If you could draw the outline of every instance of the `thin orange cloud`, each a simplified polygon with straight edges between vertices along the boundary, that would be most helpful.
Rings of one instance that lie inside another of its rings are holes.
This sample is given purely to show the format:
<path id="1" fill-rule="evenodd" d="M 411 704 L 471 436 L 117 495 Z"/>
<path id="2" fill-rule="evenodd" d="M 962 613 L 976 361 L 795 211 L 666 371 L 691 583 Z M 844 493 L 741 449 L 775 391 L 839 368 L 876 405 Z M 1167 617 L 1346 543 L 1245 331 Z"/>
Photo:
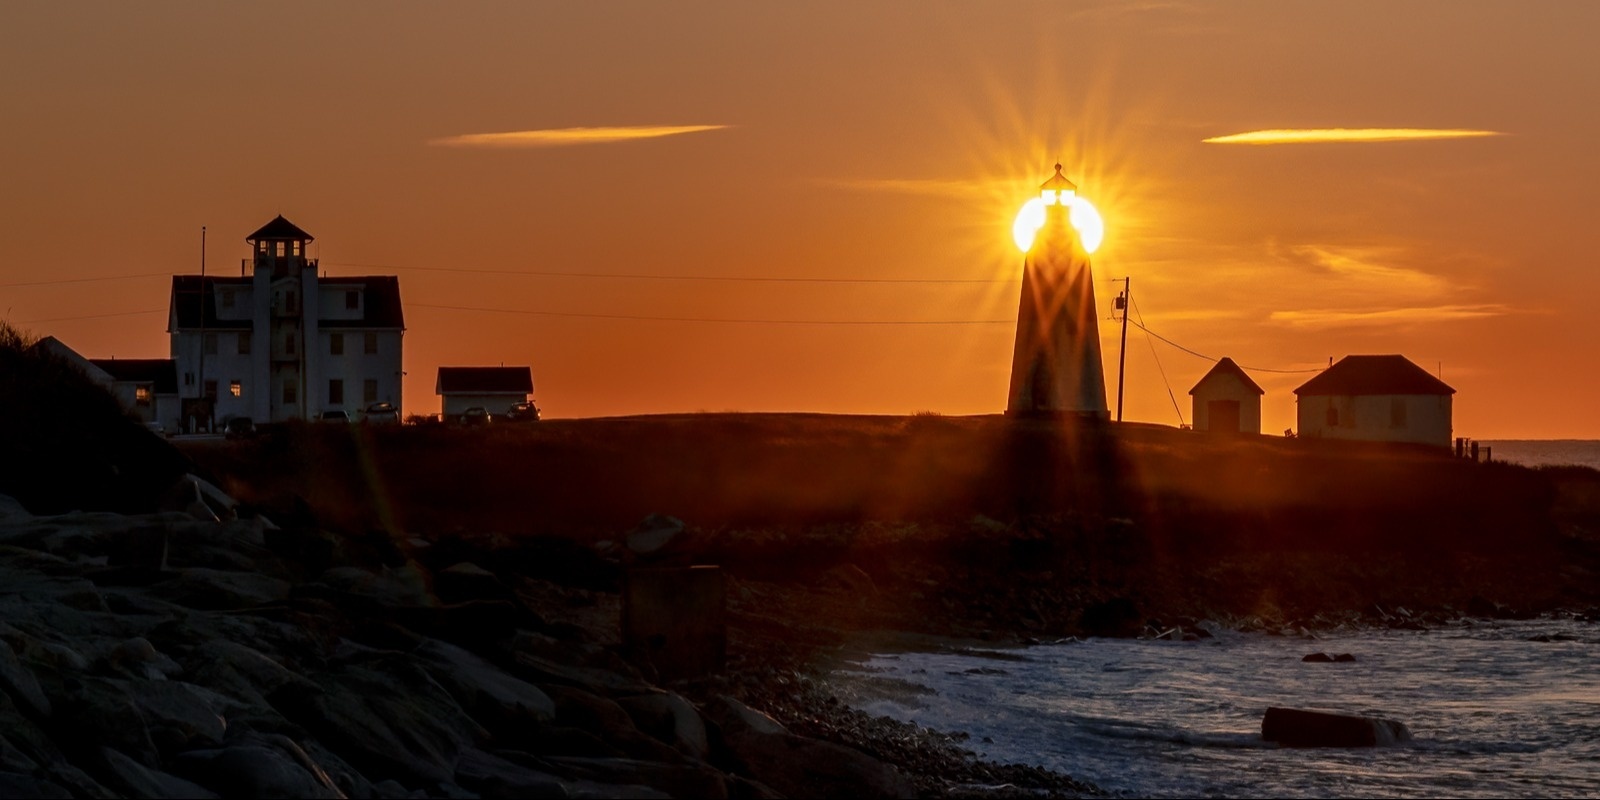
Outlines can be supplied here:
<path id="1" fill-rule="evenodd" d="M 729 125 L 688 125 L 684 126 L 641 126 L 581 127 L 457 135 L 430 140 L 428 144 L 436 146 L 502 148 L 538 148 L 610 143 L 656 138 L 729 128 Z"/>
<path id="2" fill-rule="evenodd" d="M 1252 131 L 1204 139 L 1202 143 L 1264 145 L 1313 143 L 1362 143 L 1475 138 L 1508 135 L 1502 132 L 1483 130 L 1460 129 L 1376 128 L 1331 128 L 1327 129 L 1273 129 Z"/>
<path id="3" fill-rule="evenodd" d="M 1500 304 L 1478 304 L 1474 305 L 1446 305 L 1381 309 L 1320 309 L 1277 311 L 1271 313 L 1270 320 L 1298 327 L 1318 328 L 1369 325 L 1432 323 L 1476 319 L 1514 313 L 1510 307 Z"/>

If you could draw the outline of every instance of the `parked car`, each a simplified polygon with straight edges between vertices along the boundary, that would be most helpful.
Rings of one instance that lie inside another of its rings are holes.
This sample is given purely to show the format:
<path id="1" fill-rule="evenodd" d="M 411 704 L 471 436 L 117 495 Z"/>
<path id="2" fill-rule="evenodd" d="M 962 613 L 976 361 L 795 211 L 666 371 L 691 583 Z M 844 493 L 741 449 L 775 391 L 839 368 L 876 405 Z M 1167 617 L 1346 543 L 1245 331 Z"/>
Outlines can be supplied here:
<path id="1" fill-rule="evenodd" d="M 532 402 L 524 402 L 512 405 L 504 416 L 507 421 L 533 422 L 540 420 L 540 411 Z"/>
<path id="2" fill-rule="evenodd" d="M 343 423 L 348 424 L 352 421 L 348 412 L 341 410 L 328 410 L 322 412 L 317 419 L 319 422 L 330 423 Z"/>
<path id="3" fill-rule="evenodd" d="M 486 409 L 482 407 L 472 407 L 465 410 L 461 417 L 461 421 L 464 426 L 472 427 L 488 425 L 492 421 L 492 417 Z"/>
<path id="4" fill-rule="evenodd" d="M 237 416 L 229 419 L 223 425 L 224 436 L 228 439 L 239 439 L 253 437 L 257 432 L 256 426 L 250 417 Z"/>
<path id="5" fill-rule="evenodd" d="M 363 421 L 371 423 L 400 423 L 400 412 L 392 403 L 384 402 L 369 404 L 363 415 Z"/>

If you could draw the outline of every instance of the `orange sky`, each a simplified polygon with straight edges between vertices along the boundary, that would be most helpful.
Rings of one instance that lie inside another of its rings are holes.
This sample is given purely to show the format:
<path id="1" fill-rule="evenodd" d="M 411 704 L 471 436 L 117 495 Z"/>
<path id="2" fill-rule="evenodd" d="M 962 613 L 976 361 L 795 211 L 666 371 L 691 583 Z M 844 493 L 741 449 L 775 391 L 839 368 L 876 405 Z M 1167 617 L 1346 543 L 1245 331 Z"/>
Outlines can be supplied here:
<path id="1" fill-rule="evenodd" d="M 723 410 L 988 413 L 1004 409 L 1012 332 L 1009 324 L 843 326 L 619 320 L 458 311 L 428 305 L 654 317 L 789 320 L 997 320 L 1015 316 L 1021 259 L 1010 239 L 1011 218 L 1059 157 L 1108 222 L 1094 268 L 1101 278 L 1128 276 L 1149 327 L 1197 351 L 1254 366 L 1307 369 L 1348 353 L 1403 353 L 1456 386 L 1456 433 L 1472 437 L 1600 437 L 1596 254 L 1600 124 L 1600 3 L 1174 3 L 434 4 L 5 3 L 0 20 L 0 315 L 96 356 L 166 356 L 164 277 L 25 287 L 15 283 L 197 270 L 199 226 L 209 226 L 211 267 L 227 275 L 247 253 L 242 237 L 280 212 L 311 233 L 328 274 L 398 273 L 408 310 L 406 411 L 435 411 L 434 371 L 439 364 L 530 364 L 548 416 Z M 1201 141 L 1254 130 L 1313 128 L 1475 129 L 1507 135 L 1430 141 L 1248 145 Z M 1178 420 L 1144 334 L 1129 334 L 1127 417 L 1175 425 Z M 794 283 L 515 276 L 406 269 L 412 267 L 677 276 L 981 279 L 996 283 Z M 1260 374 L 1266 432 L 1292 427 L 1297 375 Z M 1209 364 L 1156 341 L 1153 345 L 1187 419 L 1188 389 Z M 573 128 L 624 129 L 504 140 L 457 137 Z M 1106 365 L 1115 370 L 1115 327 L 1105 322 Z"/>

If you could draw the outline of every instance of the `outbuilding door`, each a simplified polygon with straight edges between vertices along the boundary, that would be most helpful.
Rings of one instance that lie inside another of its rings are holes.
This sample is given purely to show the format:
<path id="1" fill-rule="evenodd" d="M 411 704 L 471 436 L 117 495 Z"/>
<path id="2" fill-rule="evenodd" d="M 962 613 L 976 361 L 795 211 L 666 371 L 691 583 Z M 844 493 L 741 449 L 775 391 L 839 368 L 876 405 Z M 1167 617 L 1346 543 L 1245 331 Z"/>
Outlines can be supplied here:
<path id="1" fill-rule="evenodd" d="M 1236 400 L 1212 400 L 1207 403 L 1208 425 L 1208 431 L 1224 433 L 1239 433 L 1241 429 L 1240 422 L 1240 403 Z"/>

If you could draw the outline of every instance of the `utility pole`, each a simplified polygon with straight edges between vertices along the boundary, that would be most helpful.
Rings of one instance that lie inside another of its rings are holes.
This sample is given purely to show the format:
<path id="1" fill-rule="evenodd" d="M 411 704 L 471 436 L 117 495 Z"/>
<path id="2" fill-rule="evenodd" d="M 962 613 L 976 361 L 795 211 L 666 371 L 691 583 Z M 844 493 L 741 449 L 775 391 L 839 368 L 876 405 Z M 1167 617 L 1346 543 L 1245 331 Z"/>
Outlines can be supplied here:
<path id="1" fill-rule="evenodd" d="M 1124 282 L 1124 292 L 1116 299 L 1116 307 L 1122 311 L 1121 330 L 1121 338 L 1119 346 L 1119 360 L 1116 421 L 1122 422 L 1124 382 L 1125 356 L 1128 315 L 1128 307 L 1131 301 L 1131 277 L 1125 275 Z"/>
<path id="2" fill-rule="evenodd" d="M 206 273 L 206 227 L 202 225 L 199 304 L 200 324 L 200 341 L 197 376 L 198 394 L 203 402 L 197 406 L 205 409 L 207 433 L 211 432 L 213 416 L 209 401 L 205 394 L 205 358 L 207 332 L 206 328 L 205 301 L 207 296 Z"/>

